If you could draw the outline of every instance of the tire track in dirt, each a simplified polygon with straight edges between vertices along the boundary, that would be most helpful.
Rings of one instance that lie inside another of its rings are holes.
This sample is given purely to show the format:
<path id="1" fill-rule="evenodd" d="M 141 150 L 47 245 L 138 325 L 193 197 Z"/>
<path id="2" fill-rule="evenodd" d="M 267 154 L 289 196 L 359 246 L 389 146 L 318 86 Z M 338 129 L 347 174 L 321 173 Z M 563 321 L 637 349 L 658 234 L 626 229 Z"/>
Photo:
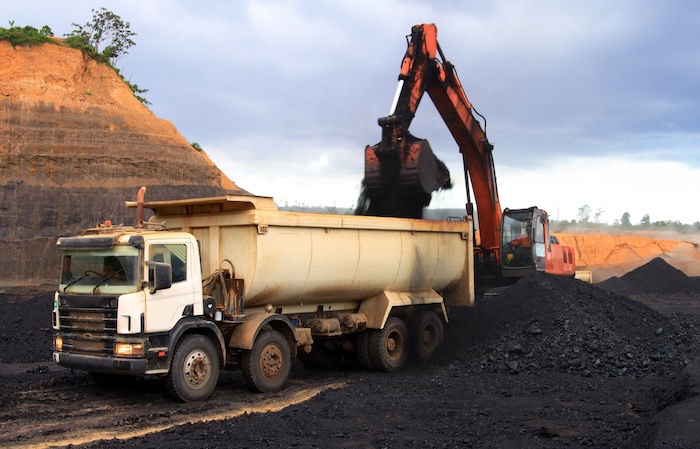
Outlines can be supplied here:
<path id="1" fill-rule="evenodd" d="M 0 426 L 3 447 L 16 449 L 31 448 L 41 449 L 74 445 L 82 445 L 101 440 L 124 439 L 143 436 L 190 423 L 218 421 L 235 418 L 241 415 L 274 412 L 280 411 L 290 406 L 306 402 L 325 390 L 345 388 L 348 382 L 330 382 L 308 387 L 308 383 L 303 382 L 298 385 L 288 385 L 283 395 L 271 397 L 256 395 L 256 401 L 233 404 L 225 400 L 205 402 L 207 406 L 191 408 L 187 411 L 178 409 L 179 404 L 170 404 L 162 408 L 157 404 L 151 403 L 147 397 L 141 405 L 132 399 L 119 404 L 109 399 L 103 405 L 100 398 L 95 398 L 96 405 L 74 408 L 60 412 L 52 419 L 35 422 L 36 416 L 30 411 L 46 401 L 45 396 L 41 398 L 35 397 L 32 392 L 25 392 L 28 404 L 19 407 L 26 409 L 26 416 L 9 420 L 5 419 L 5 424 Z M 152 424 L 144 424 L 145 418 L 149 419 Z M 143 412 L 150 409 L 151 413 Z"/>

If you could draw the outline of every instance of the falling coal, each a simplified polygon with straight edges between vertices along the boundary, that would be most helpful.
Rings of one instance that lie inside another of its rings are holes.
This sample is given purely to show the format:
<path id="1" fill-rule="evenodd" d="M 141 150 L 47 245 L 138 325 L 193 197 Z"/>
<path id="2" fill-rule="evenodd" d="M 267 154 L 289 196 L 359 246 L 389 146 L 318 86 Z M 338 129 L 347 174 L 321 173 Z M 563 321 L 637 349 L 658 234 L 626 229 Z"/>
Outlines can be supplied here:
<path id="1" fill-rule="evenodd" d="M 433 191 L 453 188 L 448 167 L 434 155 L 427 140 L 417 138 L 407 133 L 407 137 L 394 146 L 384 145 L 380 143 L 373 146 L 367 146 L 365 150 L 365 175 L 355 211 L 356 215 L 410 218 L 423 218 L 424 209 L 430 204 Z"/>

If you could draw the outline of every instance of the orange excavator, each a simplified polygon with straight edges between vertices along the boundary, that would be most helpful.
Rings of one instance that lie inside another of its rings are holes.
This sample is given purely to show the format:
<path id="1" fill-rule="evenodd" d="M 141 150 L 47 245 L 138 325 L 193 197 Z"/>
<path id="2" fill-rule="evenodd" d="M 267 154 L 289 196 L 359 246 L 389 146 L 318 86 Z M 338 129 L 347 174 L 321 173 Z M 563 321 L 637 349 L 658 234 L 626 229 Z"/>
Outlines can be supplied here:
<path id="1" fill-rule="evenodd" d="M 488 278 L 505 280 L 520 277 L 532 272 L 541 271 L 558 275 L 575 276 L 575 264 L 573 249 L 559 244 L 554 236 L 550 236 L 548 214 L 537 207 L 513 210 L 509 209 L 501 210 L 492 153 L 494 147 L 488 140 L 484 129 L 472 113 L 477 113 L 469 101 L 453 66 L 445 57 L 437 41 L 437 27 L 433 24 L 415 25 L 407 39 L 408 47 L 402 62 L 398 86 L 389 115 L 378 120 L 382 133 L 381 143 L 365 148 L 365 176 L 357 214 L 420 218 L 424 207 L 429 203 L 432 191 L 451 187 L 450 176 L 446 166 L 434 154 L 426 140 L 414 137 L 408 130 L 424 93 L 428 94 L 458 145 L 463 158 L 467 198 L 466 211 L 473 216 L 474 209 L 469 186 L 471 182 L 477 208 L 478 229 L 475 240 L 476 281 L 488 282 Z"/>

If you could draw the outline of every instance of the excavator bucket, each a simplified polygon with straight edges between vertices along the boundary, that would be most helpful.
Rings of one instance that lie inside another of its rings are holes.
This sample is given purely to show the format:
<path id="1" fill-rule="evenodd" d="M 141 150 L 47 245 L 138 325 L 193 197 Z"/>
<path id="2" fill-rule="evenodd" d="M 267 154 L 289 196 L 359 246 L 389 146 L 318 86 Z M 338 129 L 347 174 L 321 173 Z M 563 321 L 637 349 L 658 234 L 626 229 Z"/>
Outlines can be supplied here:
<path id="1" fill-rule="evenodd" d="M 370 195 L 380 195 L 387 189 L 395 189 L 403 195 L 420 194 L 429 194 L 441 188 L 447 188 L 451 186 L 449 172 L 445 164 L 435 156 L 427 140 L 423 139 L 412 138 L 403 141 L 397 146 L 387 147 L 380 144 L 365 147 L 365 176 L 364 180 L 365 188 Z"/>
<path id="2" fill-rule="evenodd" d="M 418 139 L 407 133 L 406 138 L 398 139 L 396 144 L 381 143 L 373 146 L 367 146 L 365 150 L 365 176 L 362 190 L 355 213 L 361 215 L 388 216 L 410 218 L 422 218 L 423 210 L 430 202 L 432 192 L 441 188 L 451 188 L 451 184 L 449 172 L 445 164 L 434 155 L 427 140 Z"/>

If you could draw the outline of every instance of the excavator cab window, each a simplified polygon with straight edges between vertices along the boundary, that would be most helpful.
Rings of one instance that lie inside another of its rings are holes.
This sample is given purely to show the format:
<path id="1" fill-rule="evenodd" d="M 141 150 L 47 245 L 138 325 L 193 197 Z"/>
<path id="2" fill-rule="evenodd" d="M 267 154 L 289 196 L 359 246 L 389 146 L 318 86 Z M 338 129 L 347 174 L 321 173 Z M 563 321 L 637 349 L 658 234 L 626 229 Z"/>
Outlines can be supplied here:
<path id="1" fill-rule="evenodd" d="M 533 263 L 533 242 L 537 245 L 532 227 L 533 222 L 531 213 L 525 211 L 521 212 L 516 212 L 504 215 L 502 231 L 502 262 L 505 267 L 516 268 L 530 267 Z"/>
<path id="2" fill-rule="evenodd" d="M 536 221 L 536 226 L 534 234 L 535 250 L 535 255 L 538 257 L 545 258 L 545 246 L 546 238 L 544 222 L 544 217 L 540 217 Z"/>

